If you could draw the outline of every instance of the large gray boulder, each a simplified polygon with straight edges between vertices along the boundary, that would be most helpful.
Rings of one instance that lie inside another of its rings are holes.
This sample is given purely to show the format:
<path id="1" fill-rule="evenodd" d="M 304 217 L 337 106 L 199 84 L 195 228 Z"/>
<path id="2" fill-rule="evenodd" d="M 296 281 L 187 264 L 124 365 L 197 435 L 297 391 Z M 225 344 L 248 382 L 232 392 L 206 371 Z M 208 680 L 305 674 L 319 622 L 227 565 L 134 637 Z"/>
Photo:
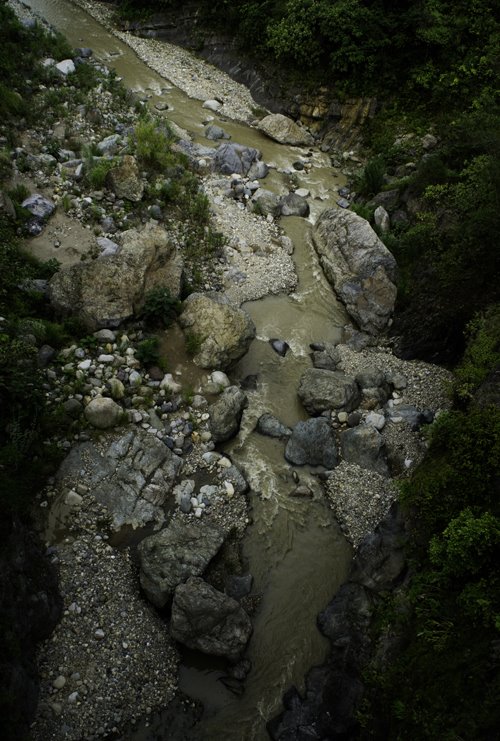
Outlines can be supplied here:
<path id="1" fill-rule="evenodd" d="M 106 507 L 110 514 L 112 529 L 118 529 L 124 525 L 141 526 L 154 521 L 162 524 L 164 517 L 163 506 L 171 493 L 182 464 L 181 459 L 159 440 L 141 430 L 133 430 L 121 435 L 109 435 L 97 442 L 86 442 L 75 446 L 62 463 L 56 475 L 56 481 L 63 492 L 80 484 L 86 486 L 97 501 Z"/>
<path id="2" fill-rule="evenodd" d="M 195 520 L 191 523 L 182 519 L 170 522 L 165 529 L 146 538 L 138 545 L 138 552 L 140 567 L 140 583 L 148 599 L 157 607 L 162 608 L 169 602 L 176 587 L 190 577 L 201 575 L 220 548 L 224 540 L 224 534 L 218 527 L 206 521 Z"/>
<path id="3" fill-rule="evenodd" d="M 397 266 L 394 257 L 380 240 L 367 221 L 351 211 L 338 209 L 327 209 L 320 216 L 313 230 L 313 239 L 324 273 L 352 318 L 363 331 L 375 336 L 386 329 L 392 317 L 397 292 L 396 281 Z"/>
<path id="4" fill-rule="evenodd" d="M 293 192 L 291 192 L 280 198 L 280 207 L 281 215 L 286 216 L 293 216 L 308 217 L 310 210 L 307 199 Z"/>
<path id="5" fill-rule="evenodd" d="M 298 422 L 294 427 L 285 449 L 285 459 L 296 465 L 310 465 L 314 466 L 321 465 L 331 470 L 337 463 L 337 455 L 334 431 L 325 417 L 318 417 Z"/>
<path id="6" fill-rule="evenodd" d="M 173 602 L 170 628 L 172 636 L 182 644 L 207 654 L 225 657 L 231 661 L 237 660 L 246 646 L 252 631 L 251 623 L 247 614 L 236 600 L 217 590 L 199 578 L 192 577 L 184 584 L 180 584 L 175 591 Z"/>
<path id="7" fill-rule="evenodd" d="M 255 335 L 255 326 L 249 315 L 223 295 L 215 292 L 202 293 L 193 293 L 185 300 L 183 311 L 179 319 L 181 326 L 195 337 L 199 343 L 199 350 L 194 356 L 193 360 L 199 367 L 220 369 L 229 367 L 246 353 L 251 342 Z"/>
<path id="8" fill-rule="evenodd" d="M 119 198 L 128 200 L 132 202 L 137 202 L 141 201 L 144 190 L 144 184 L 141 178 L 136 160 L 132 155 L 125 155 L 120 165 L 110 170 L 106 177 L 106 184 L 115 194 Z"/>
<path id="9" fill-rule="evenodd" d="M 49 296 L 53 306 L 62 313 L 75 315 L 90 329 L 105 327 L 115 328 L 138 312 L 142 307 L 145 294 L 154 287 L 167 287 L 173 297 L 179 297 L 182 271 L 182 261 L 168 233 L 151 221 L 143 230 L 132 229 L 122 234 L 123 243 L 119 252 L 61 268 L 52 278 L 49 284 Z"/>
<path id="10" fill-rule="evenodd" d="M 301 376 L 298 392 L 299 397 L 306 410 L 312 415 L 316 415 L 326 410 L 340 410 L 350 412 L 356 408 L 360 399 L 359 387 L 354 379 L 340 372 L 314 368 L 310 368 Z"/>
<path id="11" fill-rule="evenodd" d="M 41 221 L 47 221 L 55 209 L 55 204 L 50 200 L 44 196 L 35 193 L 24 199 L 21 205 L 35 217 Z"/>
<path id="12" fill-rule="evenodd" d="M 347 430 L 341 434 L 340 439 L 341 451 L 343 459 L 350 463 L 354 463 L 361 467 L 378 473 L 384 476 L 388 476 L 389 472 L 384 452 L 384 443 L 382 435 L 371 425 L 360 425 L 360 426 Z"/>
<path id="13" fill-rule="evenodd" d="M 215 169 L 224 174 L 229 175 L 234 173 L 243 175 L 247 175 L 252 165 L 260 159 L 261 155 L 258 149 L 235 143 L 223 143 L 217 148 L 214 159 L 214 165 Z"/>
<path id="14" fill-rule="evenodd" d="M 248 403 L 246 394 L 239 388 L 235 386 L 231 386 L 226 388 L 217 400 L 209 408 L 210 419 L 209 424 L 213 442 L 222 442 L 227 440 L 234 436 L 238 431 L 243 411 Z"/>
<path id="15" fill-rule="evenodd" d="M 315 350 L 311 353 L 311 357 L 314 367 L 317 368 L 335 371 L 341 362 L 341 354 L 337 347 L 331 344 L 325 344 L 321 350 Z"/>
<path id="16" fill-rule="evenodd" d="M 94 428 L 105 430 L 117 426 L 122 419 L 124 413 L 122 407 L 110 398 L 98 396 L 91 400 L 85 408 L 84 413 L 87 420 Z"/>
<path id="17" fill-rule="evenodd" d="M 277 142 L 296 146 L 307 145 L 312 145 L 314 140 L 311 134 L 297 124 L 291 119 L 281 114 L 270 114 L 259 121 L 258 128 L 269 137 Z"/>
<path id="18" fill-rule="evenodd" d="M 255 193 L 251 199 L 251 203 L 255 212 L 265 216 L 269 214 L 275 217 L 280 216 L 281 210 L 280 197 L 268 190 L 260 187 Z"/>

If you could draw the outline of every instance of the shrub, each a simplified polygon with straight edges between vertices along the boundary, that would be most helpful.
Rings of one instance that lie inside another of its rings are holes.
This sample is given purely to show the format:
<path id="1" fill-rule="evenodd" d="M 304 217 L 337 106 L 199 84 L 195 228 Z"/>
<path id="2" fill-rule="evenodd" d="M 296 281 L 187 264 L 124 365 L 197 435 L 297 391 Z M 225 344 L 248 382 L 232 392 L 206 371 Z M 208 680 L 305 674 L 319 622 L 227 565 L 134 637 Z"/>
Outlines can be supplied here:
<path id="1" fill-rule="evenodd" d="M 186 351 L 189 356 L 195 356 L 201 350 L 202 339 L 199 335 L 194 332 L 190 331 L 186 331 L 185 336 L 185 343 Z"/>
<path id="2" fill-rule="evenodd" d="M 463 358 L 456 371 L 455 394 L 460 401 L 468 401 L 481 383 L 485 380 L 492 370 L 500 365 L 500 305 L 494 305 L 485 312 L 476 316 L 467 326 L 468 345 Z"/>
<path id="3" fill-rule="evenodd" d="M 156 365 L 160 364 L 159 343 L 159 339 L 156 337 L 151 337 L 145 339 L 138 344 L 136 354 L 137 359 L 145 366 Z"/>
<path id="4" fill-rule="evenodd" d="M 383 159 L 379 156 L 373 158 L 367 163 L 359 180 L 357 186 L 358 191 L 362 194 L 366 196 L 374 195 L 381 190 L 384 183 L 385 164 Z"/>
<path id="5" fill-rule="evenodd" d="M 180 312 L 181 304 L 179 300 L 171 296 L 169 289 L 165 287 L 157 286 L 146 293 L 143 307 L 140 315 L 146 322 L 149 326 L 158 326 L 167 327 L 171 325 Z"/>
<path id="6" fill-rule="evenodd" d="M 175 163 L 175 157 L 171 151 L 171 144 L 173 141 L 173 136 L 170 130 L 165 125 L 160 129 L 156 122 L 150 119 L 144 119 L 135 126 L 136 151 L 137 157 L 146 165 L 155 169 L 161 169 Z"/>
<path id="7" fill-rule="evenodd" d="M 100 189 L 104 186 L 107 174 L 114 167 L 116 167 L 117 161 L 115 158 L 110 159 L 104 158 L 96 158 L 88 153 L 85 157 L 85 179 L 90 186 L 95 189 Z"/>

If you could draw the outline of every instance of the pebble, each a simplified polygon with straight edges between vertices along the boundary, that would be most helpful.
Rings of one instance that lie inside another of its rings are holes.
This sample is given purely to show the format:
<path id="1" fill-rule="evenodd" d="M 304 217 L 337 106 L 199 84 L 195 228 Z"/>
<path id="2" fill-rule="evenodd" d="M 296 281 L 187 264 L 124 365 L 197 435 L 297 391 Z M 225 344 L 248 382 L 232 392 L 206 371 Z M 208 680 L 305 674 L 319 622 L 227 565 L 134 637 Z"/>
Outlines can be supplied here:
<path id="1" fill-rule="evenodd" d="M 65 686 L 66 682 L 66 677 L 62 675 L 59 675 L 52 683 L 54 688 L 57 689 L 61 689 Z"/>

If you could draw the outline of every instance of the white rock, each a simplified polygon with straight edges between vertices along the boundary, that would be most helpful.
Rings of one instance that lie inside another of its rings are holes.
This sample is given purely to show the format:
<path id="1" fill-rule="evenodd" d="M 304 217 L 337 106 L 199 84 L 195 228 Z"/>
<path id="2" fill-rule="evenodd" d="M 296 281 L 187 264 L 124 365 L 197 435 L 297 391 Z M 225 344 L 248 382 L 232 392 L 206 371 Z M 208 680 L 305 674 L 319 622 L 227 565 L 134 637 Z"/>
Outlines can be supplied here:
<path id="1" fill-rule="evenodd" d="M 140 386 L 142 383 L 142 378 L 141 374 L 134 370 L 132 370 L 129 375 L 129 384 L 132 386 Z"/>
<path id="2" fill-rule="evenodd" d="M 217 462 L 217 465 L 222 468 L 230 468 L 232 465 L 231 461 L 226 457 L 222 456 Z"/>
<path id="3" fill-rule="evenodd" d="M 235 491 L 234 487 L 232 483 L 232 482 L 226 480 L 225 482 L 224 480 L 224 484 L 226 491 L 226 493 L 228 497 L 232 497 L 234 495 Z"/>
<path id="4" fill-rule="evenodd" d="M 92 363 L 91 359 L 86 359 L 78 363 L 78 364 L 77 368 L 83 371 L 84 371 L 89 369 Z"/>
<path id="5" fill-rule="evenodd" d="M 115 334 L 112 330 L 106 329 L 101 329 L 94 333 L 94 336 L 99 340 L 106 342 L 114 342 L 116 338 Z M 123 335 L 122 341 L 127 338 Z"/>
<path id="6" fill-rule="evenodd" d="M 378 206 L 375 210 L 374 215 L 374 221 L 376 226 L 380 228 L 382 232 L 387 233 L 390 229 L 390 218 L 388 213 L 382 206 Z"/>
<path id="7" fill-rule="evenodd" d="M 164 377 L 160 383 L 160 388 L 167 389 L 173 393 L 177 393 L 181 391 L 182 385 L 175 381 L 171 373 L 167 373 Z"/>
<path id="8" fill-rule="evenodd" d="M 301 197 L 306 198 L 310 196 L 310 191 L 306 188 L 299 188 L 295 190 L 295 194 Z"/>
<path id="9" fill-rule="evenodd" d="M 202 108 L 210 110 L 216 112 L 222 107 L 222 103 L 220 101 L 213 99 L 209 99 L 204 102 Z"/>
<path id="10" fill-rule="evenodd" d="M 224 372 L 220 371 L 213 371 L 210 376 L 211 382 L 223 388 L 226 388 L 230 386 L 230 381 L 228 377 Z"/>
<path id="11" fill-rule="evenodd" d="M 65 76 L 69 74 L 74 73 L 76 69 L 74 63 L 71 59 L 65 59 L 55 65 L 56 69 Z"/>
<path id="12" fill-rule="evenodd" d="M 83 499 L 78 493 L 71 489 L 67 494 L 65 498 L 65 502 L 68 506 L 76 508 L 80 507 L 82 505 Z"/>
<path id="13" fill-rule="evenodd" d="M 365 421 L 369 425 L 380 431 L 385 425 L 385 419 L 384 415 L 374 412 L 370 412 L 367 416 Z"/>
<path id="14" fill-rule="evenodd" d="M 108 354 L 100 354 L 97 359 L 99 363 L 108 364 L 113 362 L 114 360 L 114 355 Z"/>

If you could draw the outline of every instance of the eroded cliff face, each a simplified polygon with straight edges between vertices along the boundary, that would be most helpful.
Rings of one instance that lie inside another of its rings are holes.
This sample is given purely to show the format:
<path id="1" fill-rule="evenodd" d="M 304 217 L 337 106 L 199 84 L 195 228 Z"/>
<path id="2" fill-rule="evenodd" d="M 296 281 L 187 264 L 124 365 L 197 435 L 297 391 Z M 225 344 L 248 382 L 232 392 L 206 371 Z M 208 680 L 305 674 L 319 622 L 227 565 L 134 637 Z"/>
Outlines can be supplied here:
<path id="1" fill-rule="evenodd" d="M 191 49 L 206 60 L 246 86 L 259 104 L 273 112 L 283 113 L 306 126 L 323 141 L 325 149 L 344 150 L 353 148 L 360 139 L 361 130 L 366 120 L 374 116 L 378 101 L 372 97 L 339 99 L 334 85 L 309 88 L 290 79 L 284 70 L 279 70 L 268 62 L 241 51 L 234 40 L 220 33 L 208 32 L 193 5 L 188 3 L 180 11 L 157 13 L 146 20 L 122 23 L 122 28 L 142 37 L 161 39 Z"/>
<path id="2" fill-rule="evenodd" d="M 58 592 L 56 572 L 45 555 L 38 537 L 31 531 L 29 524 L 16 517 L 11 518 L 5 517 L 1 529 L 0 568 L 0 672 L 2 691 L 0 706 L 4 738 L 27 739 L 30 724 L 35 712 L 38 700 L 38 680 L 35 656 L 36 643 L 49 637 L 56 625 L 61 613 L 61 600 Z"/>

